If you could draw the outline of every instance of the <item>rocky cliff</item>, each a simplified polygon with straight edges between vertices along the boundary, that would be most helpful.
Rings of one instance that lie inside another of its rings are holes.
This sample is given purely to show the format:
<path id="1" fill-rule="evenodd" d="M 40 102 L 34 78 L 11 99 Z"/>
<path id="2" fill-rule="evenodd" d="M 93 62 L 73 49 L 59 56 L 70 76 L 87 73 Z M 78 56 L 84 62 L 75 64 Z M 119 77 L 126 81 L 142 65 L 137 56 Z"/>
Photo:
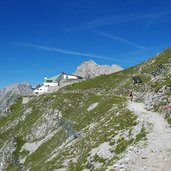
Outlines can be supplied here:
<path id="1" fill-rule="evenodd" d="M 18 96 L 21 95 L 29 94 L 33 93 L 33 91 L 31 85 L 27 83 L 21 83 L 23 84 L 15 83 L 17 84 L 13 84 L 5 88 L 0 91 L 0 116 L 4 114 L 4 110 L 6 110 L 9 105 L 13 103 Z"/>
<path id="2" fill-rule="evenodd" d="M 123 70 L 120 66 L 116 65 L 108 66 L 110 65 L 99 65 L 95 63 L 95 62 L 91 60 L 92 61 L 86 61 L 81 64 L 76 70 L 74 74 L 77 75 L 81 76 L 87 79 L 97 77 L 95 76 L 105 75 L 117 72 Z"/>

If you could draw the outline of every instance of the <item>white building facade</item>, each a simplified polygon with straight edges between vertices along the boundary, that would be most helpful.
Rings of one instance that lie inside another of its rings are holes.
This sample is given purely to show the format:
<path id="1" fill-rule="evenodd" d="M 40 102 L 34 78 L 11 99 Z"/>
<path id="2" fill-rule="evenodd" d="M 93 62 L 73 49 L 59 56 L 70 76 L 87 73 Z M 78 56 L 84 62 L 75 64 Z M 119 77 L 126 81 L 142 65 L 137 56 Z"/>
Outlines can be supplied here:
<path id="1" fill-rule="evenodd" d="M 67 74 L 63 72 L 64 73 L 62 73 L 59 75 L 54 76 L 50 78 L 45 77 L 44 80 L 44 81 L 43 85 L 39 87 L 34 90 L 34 94 L 38 94 L 37 95 L 50 92 L 50 90 L 55 90 L 55 88 L 57 89 L 60 85 L 60 81 L 64 80 L 68 81 L 66 80 L 76 80 L 83 79 L 82 77 L 70 74 Z"/>

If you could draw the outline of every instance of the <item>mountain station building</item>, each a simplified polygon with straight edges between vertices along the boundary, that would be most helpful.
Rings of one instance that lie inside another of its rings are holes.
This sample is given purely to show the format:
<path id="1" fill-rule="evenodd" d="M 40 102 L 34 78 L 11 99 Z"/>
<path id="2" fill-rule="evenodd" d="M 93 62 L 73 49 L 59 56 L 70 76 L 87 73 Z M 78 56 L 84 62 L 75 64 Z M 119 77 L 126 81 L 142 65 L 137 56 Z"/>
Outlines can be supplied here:
<path id="1" fill-rule="evenodd" d="M 60 74 L 49 78 L 45 77 L 44 80 L 44 82 L 42 86 L 39 87 L 34 90 L 34 94 L 38 94 L 36 95 L 50 92 L 53 92 L 53 90 L 58 89 L 60 86 L 61 82 L 69 82 L 83 79 L 83 77 L 75 75 L 69 74 L 67 74 L 63 72 Z"/>

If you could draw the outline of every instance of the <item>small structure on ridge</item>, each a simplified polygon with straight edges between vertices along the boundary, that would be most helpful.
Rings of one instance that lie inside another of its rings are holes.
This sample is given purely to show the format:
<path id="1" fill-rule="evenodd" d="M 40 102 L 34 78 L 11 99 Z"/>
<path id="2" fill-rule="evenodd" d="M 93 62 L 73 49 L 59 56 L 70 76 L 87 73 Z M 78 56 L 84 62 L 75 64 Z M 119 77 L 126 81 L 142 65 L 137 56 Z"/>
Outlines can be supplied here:
<path id="1" fill-rule="evenodd" d="M 75 81 L 83 79 L 83 77 L 75 75 L 69 74 L 67 74 L 63 72 L 60 74 L 49 78 L 45 77 L 44 80 L 43 86 L 42 84 L 39 88 L 38 86 L 34 91 L 34 94 L 41 94 L 49 92 L 53 92 L 54 89 L 54 91 L 61 86 L 61 82 L 65 81 L 66 82 Z"/>

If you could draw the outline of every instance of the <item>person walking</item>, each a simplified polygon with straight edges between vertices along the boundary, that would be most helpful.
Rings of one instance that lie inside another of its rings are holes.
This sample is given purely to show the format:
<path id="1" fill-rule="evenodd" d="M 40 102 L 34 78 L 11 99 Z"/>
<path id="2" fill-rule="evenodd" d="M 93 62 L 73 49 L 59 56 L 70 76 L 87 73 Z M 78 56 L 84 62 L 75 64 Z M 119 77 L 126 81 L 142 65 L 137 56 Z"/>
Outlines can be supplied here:
<path id="1" fill-rule="evenodd" d="M 133 92 L 131 91 L 129 95 L 131 101 L 133 101 Z"/>

